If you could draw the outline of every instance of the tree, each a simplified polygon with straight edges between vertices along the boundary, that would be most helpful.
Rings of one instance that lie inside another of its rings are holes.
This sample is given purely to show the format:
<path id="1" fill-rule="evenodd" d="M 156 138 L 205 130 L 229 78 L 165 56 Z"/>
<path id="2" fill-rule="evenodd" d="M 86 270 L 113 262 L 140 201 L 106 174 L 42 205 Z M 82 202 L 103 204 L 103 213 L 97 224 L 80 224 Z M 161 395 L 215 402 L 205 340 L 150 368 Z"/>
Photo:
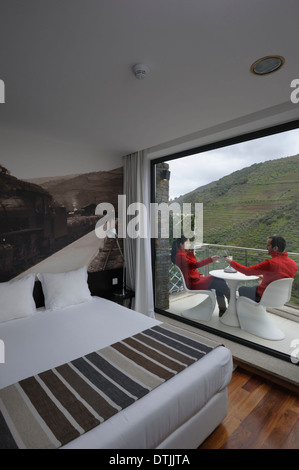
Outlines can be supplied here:
<path id="1" fill-rule="evenodd" d="M 9 175 L 10 175 L 10 171 L 5 168 L 4 166 L 0 165 L 0 174 Z"/>

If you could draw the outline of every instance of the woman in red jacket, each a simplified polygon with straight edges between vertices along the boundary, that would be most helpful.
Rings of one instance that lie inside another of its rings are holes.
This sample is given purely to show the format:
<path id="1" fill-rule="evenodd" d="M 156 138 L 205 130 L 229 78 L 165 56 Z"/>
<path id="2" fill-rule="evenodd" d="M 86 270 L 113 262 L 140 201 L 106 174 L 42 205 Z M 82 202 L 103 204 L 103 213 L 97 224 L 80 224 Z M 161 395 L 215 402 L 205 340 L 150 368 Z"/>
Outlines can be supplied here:
<path id="1" fill-rule="evenodd" d="M 243 286 L 239 288 L 239 295 L 247 297 L 254 301 L 259 302 L 266 287 L 273 281 L 284 278 L 294 278 L 297 271 L 297 267 L 296 262 L 288 257 L 288 253 L 284 251 L 286 247 L 286 242 L 284 238 L 279 236 L 274 236 L 267 239 L 266 248 L 271 258 L 263 261 L 256 265 L 249 267 L 244 266 L 234 261 L 232 261 L 228 258 L 225 258 L 226 262 L 239 272 L 248 275 L 256 275 L 261 276 L 262 280 L 259 285 L 251 287 Z"/>
<path id="2" fill-rule="evenodd" d="M 180 268 L 185 279 L 186 285 L 190 290 L 210 290 L 215 289 L 216 293 L 217 301 L 219 308 L 219 316 L 221 317 L 226 310 L 226 305 L 224 295 L 229 301 L 229 289 L 225 281 L 221 279 L 215 278 L 212 276 L 204 276 L 196 269 L 218 260 L 220 256 L 216 255 L 212 256 L 200 261 L 197 260 L 190 248 L 190 240 L 183 236 L 173 242 L 172 246 L 171 261 Z"/>

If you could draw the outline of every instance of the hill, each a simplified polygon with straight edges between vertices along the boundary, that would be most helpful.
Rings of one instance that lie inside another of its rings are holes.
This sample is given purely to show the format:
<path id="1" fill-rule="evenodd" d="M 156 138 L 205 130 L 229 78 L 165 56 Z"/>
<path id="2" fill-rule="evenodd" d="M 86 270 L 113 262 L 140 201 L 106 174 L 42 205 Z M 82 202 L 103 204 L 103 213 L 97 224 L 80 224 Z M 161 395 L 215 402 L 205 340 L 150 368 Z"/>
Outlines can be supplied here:
<path id="1" fill-rule="evenodd" d="M 112 204 L 117 208 L 117 196 L 123 192 L 123 168 L 122 167 L 108 171 L 93 172 L 76 175 L 71 175 L 59 177 L 32 179 L 29 182 L 37 183 L 48 192 L 49 192 L 58 203 L 66 207 L 67 211 L 71 211 L 75 209 L 79 210 L 93 204 L 97 205 L 102 202 L 108 202 Z"/>
<path id="2" fill-rule="evenodd" d="M 0 163 L 0 199 L 6 199 L 22 191 L 33 193 L 40 193 L 48 196 L 51 198 L 50 194 L 43 188 L 39 184 L 31 182 L 21 180 L 11 175 L 9 171 L 4 167 Z"/>
<path id="3" fill-rule="evenodd" d="M 191 203 L 202 202 L 204 223 L 203 231 L 205 243 L 222 244 L 260 248 L 264 248 L 266 236 L 275 234 L 284 236 L 288 243 L 287 247 L 288 251 L 299 252 L 299 234 L 298 229 L 299 211 L 298 207 L 299 197 L 299 155 L 269 161 L 253 165 L 234 172 L 208 185 L 199 188 L 174 200 L 180 203 L 187 202 Z"/>

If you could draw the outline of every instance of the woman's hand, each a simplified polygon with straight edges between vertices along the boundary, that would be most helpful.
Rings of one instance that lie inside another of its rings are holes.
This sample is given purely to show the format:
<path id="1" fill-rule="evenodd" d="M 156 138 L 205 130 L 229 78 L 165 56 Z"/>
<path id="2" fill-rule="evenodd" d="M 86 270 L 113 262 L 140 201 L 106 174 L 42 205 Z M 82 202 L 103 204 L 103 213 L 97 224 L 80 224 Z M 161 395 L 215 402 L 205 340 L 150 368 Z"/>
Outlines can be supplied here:
<path id="1" fill-rule="evenodd" d="M 213 261 L 217 261 L 220 257 L 220 255 L 214 255 L 211 257 Z"/>
<path id="2" fill-rule="evenodd" d="M 230 265 L 232 260 L 233 259 L 229 256 L 225 256 L 224 258 L 226 262 Z"/>

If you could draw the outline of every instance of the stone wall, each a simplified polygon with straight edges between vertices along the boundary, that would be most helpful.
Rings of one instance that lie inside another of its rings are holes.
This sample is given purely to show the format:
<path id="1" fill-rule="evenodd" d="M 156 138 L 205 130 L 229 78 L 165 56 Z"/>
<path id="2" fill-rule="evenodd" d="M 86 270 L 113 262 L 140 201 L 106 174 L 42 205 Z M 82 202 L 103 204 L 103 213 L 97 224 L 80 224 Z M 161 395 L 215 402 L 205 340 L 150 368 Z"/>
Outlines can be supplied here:
<path id="1" fill-rule="evenodd" d="M 155 241 L 156 258 L 155 259 L 155 307 L 166 310 L 169 308 L 169 257 L 170 253 L 169 248 L 169 238 L 161 238 L 161 220 L 161 214 L 159 214 L 158 236 Z M 165 162 L 156 165 L 156 202 L 159 204 L 163 202 L 168 203 L 169 201 L 169 180 L 162 180 L 162 171 L 169 170 L 169 165 Z"/>

